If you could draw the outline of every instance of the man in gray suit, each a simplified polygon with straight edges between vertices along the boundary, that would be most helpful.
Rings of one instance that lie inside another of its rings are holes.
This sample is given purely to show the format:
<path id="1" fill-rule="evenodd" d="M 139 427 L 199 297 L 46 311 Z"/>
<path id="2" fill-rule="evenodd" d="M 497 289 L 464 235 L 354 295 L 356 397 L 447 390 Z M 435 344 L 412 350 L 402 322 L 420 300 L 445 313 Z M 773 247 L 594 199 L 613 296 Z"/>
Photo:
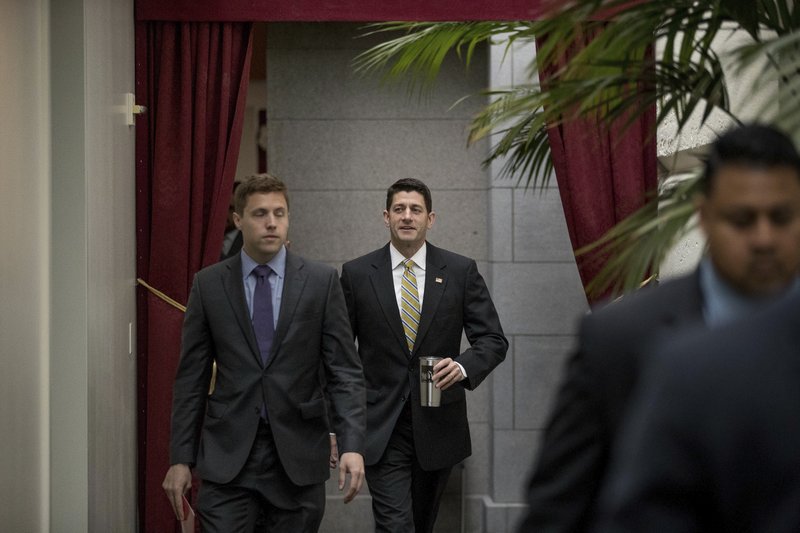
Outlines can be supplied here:
<path id="1" fill-rule="evenodd" d="M 183 518 L 182 496 L 191 486 L 191 468 L 195 468 L 202 481 L 197 504 L 203 532 L 252 531 L 260 515 L 264 517 L 269 532 L 317 532 L 325 507 L 324 481 L 329 477 L 329 419 L 333 421 L 340 451 L 339 488 L 343 490 L 349 473 L 351 483 L 343 501 L 350 502 L 360 489 L 364 478 L 365 398 L 362 366 L 355 351 L 341 287 L 334 268 L 301 258 L 285 249 L 289 224 L 289 197 L 284 183 L 267 174 L 250 177 L 236 189 L 234 221 L 243 234 L 243 252 L 196 273 L 184 321 L 181 356 L 174 387 L 169 470 L 163 484 L 178 517 Z M 207 396 L 213 362 L 217 363 L 214 392 Z M 325 395 L 334 411 L 329 418 Z"/>
<path id="2" fill-rule="evenodd" d="M 581 322 L 578 347 L 568 363 L 566 373 L 547 426 L 528 488 L 529 510 L 520 527 L 519 532 L 574 533 L 585 531 L 593 518 L 600 486 L 606 477 L 611 448 L 630 400 L 630 395 L 653 348 L 666 339 L 687 328 L 715 328 L 738 317 L 747 316 L 796 287 L 800 258 L 800 158 L 790 138 L 773 127 L 755 124 L 731 129 L 712 144 L 701 180 L 702 191 L 697 200 L 698 218 L 707 238 L 707 254 L 693 273 L 626 297 L 586 316 Z"/>
<path id="3" fill-rule="evenodd" d="M 426 233 L 434 223 L 430 190 L 418 179 L 401 179 L 388 188 L 383 220 L 390 232 L 390 242 L 381 248 L 343 265 L 341 280 L 365 375 L 367 394 L 366 476 L 372 498 L 376 531 L 390 533 L 430 533 L 433 529 L 440 500 L 452 467 L 471 454 L 465 390 L 476 388 L 504 358 L 509 346 L 487 288 L 473 260 L 426 243 Z M 419 357 L 434 356 L 443 358 L 434 368 L 433 380 L 441 391 L 441 406 L 423 408 L 420 403 Z M 470 347 L 461 352 L 462 333 L 466 334 Z"/>

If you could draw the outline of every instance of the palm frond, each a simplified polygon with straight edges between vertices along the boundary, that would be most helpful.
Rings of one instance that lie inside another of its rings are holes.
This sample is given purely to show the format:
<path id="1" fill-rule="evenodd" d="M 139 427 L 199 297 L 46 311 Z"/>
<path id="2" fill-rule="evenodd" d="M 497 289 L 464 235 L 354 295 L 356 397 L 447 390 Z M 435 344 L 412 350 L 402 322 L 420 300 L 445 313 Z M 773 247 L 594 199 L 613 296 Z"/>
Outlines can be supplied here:
<path id="1" fill-rule="evenodd" d="M 361 53 L 353 61 L 354 70 L 358 73 L 365 74 L 383 72 L 384 80 L 395 80 L 406 75 L 411 92 L 428 89 L 432 87 L 446 57 L 451 53 L 462 59 L 467 67 L 470 65 L 476 48 L 482 43 L 490 42 L 496 35 L 508 35 L 507 46 L 523 35 L 525 23 L 475 22 L 455 23 L 393 22 L 373 24 L 366 26 L 364 36 L 372 36 L 385 33 L 394 37 Z"/>
<path id="2" fill-rule="evenodd" d="M 694 210 L 692 199 L 697 192 L 698 186 L 698 176 L 694 176 L 661 191 L 657 201 L 652 201 L 616 225 L 597 241 L 576 251 L 578 257 L 601 255 L 606 258 L 606 265 L 587 286 L 586 290 L 589 295 L 600 295 L 610 290 L 613 296 L 638 288 L 653 272 L 657 272 L 658 268 L 674 244 L 694 226 L 690 223 Z"/>
<path id="3" fill-rule="evenodd" d="M 746 69 L 757 67 L 750 83 L 749 91 L 753 94 L 758 94 L 763 91 L 772 91 L 777 83 L 779 96 L 777 103 L 771 99 L 766 100 L 756 114 L 764 121 L 773 122 L 787 132 L 795 132 L 796 140 L 800 131 L 800 31 L 783 35 L 777 35 L 759 42 L 743 45 L 732 52 L 736 66 L 734 74 L 740 77 Z"/>
<path id="4" fill-rule="evenodd" d="M 728 93 L 729 75 L 735 76 L 762 61 L 750 91 L 756 92 L 780 84 L 778 105 L 770 98 L 761 116 L 791 132 L 800 132 L 800 8 L 793 0 L 709 0 L 701 3 L 694 0 L 569 0 L 556 3 L 542 20 L 527 22 L 395 23 L 367 26 L 368 35 L 385 34 L 389 40 L 361 54 L 354 61 L 360 73 L 382 72 L 385 79 L 406 79 L 412 92 L 430 88 L 447 56 L 453 54 L 469 66 L 479 44 L 503 44 L 507 53 L 513 43 L 536 43 L 536 57 L 527 67 L 532 80 L 544 66 L 549 73 L 545 84 L 490 89 L 481 93 L 489 102 L 474 118 L 469 131 L 469 144 L 487 138 L 493 141 L 485 164 L 503 162 L 501 174 L 533 187 L 546 185 L 553 167 L 549 155 L 547 129 L 576 118 L 628 125 L 657 105 L 656 127 L 666 121 L 675 121 L 679 135 L 688 127 L 701 127 L 715 111 L 724 113 L 737 122 Z M 661 191 L 656 199 L 620 223 L 597 242 L 576 252 L 584 259 L 600 253 L 608 262 L 586 289 L 596 295 L 610 288 L 615 292 L 632 289 L 657 268 L 673 242 L 685 232 L 693 211 L 691 197 L 695 181 L 691 180 Z M 714 48 L 720 34 L 732 30 L 744 30 L 754 41 L 721 59 Z M 735 65 L 727 76 L 723 59 Z"/>
<path id="5" fill-rule="evenodd" d="M 512 155 L 512 159 L 502 168 L 502 175 L 508 177 L 512 175 L 529 186 L 546 185 L 552 169 L 550 159 L 538 150 L 546 147 L 546 128 L 557 126 L 574 117 L 592 117 L 600 121 L 616 121 L 624 129 L 644 113 L 648 113 L 654 103 L 659 102 L 661 117 L 672 112 L 680 125 L 687 123 L 696 106 L 703 105 L 705 116 L 714 108 L 727 113 L 728 103 L 727 90 L 721 82 L 720 73 L 698 70 L 689 74 L 674 69 L 672 65 L 657 65 L 644 76 L 639 76 L 640 84 L 633 87 L 624 65 L 608 62 L 600 67 L 609 72 L 604 76 L 594 75 L 582 80 L 575 79 L 560 83 L 544 91 L 537 85 L 520 85 L 509 89 L 484 92 L 491 101 L 474 117 L 469 134 L 469 142 L 473 143 L 488 136 L 500 137 L 500 141 L 493 146 L 487 163 Z M 691 99 L 672 97 L 679 90 L 691 95 Z M 534 153 L 528 158 L 521 151 L 534 148 Z M 651 89 L 639 90 L 643 86 Z"/>

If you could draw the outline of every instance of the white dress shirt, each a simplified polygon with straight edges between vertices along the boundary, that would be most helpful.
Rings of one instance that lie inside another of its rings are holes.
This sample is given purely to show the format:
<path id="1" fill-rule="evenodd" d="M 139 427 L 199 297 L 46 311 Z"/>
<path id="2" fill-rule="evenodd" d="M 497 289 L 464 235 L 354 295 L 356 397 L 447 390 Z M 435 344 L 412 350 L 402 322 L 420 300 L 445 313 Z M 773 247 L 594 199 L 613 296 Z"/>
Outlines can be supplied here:
<path id="1" fill-rule="evenodd" d="M 421 311 L 424 305 L 425 272 L 426 268 L 427 243 L 423 243 L 423 246 L 410 258 L 414 263 L 413 271 L 416 278 Z M 393 282 L 398 309 L 398 311 L 401 307 L 401 282 L 405 268 L 402 263 L 407 259 L 390 243 L 390 251 Z"/>
<path id="2" fill-rule="evenodd" d="M 416 277 L 421 313 L 424 309 L 424 293 L 426 273 L 427 243 L 423 243 L 422 247 L 410 258 L 414 264 L 413 271 Z M 392 270 L 393 283 L 396 299 L 398 311 L 401 309 L 401 287 L 402 279 L 405 268 L 403 263 L 407 258 L 390 243 L 390 258 Z M 459 367 L 464 378 L 468 377 L 466 371 L 460 363 L 454 361 Z M 454 357 L 446 354 L 426 354 L 431 356 L 448 357 Z"/>

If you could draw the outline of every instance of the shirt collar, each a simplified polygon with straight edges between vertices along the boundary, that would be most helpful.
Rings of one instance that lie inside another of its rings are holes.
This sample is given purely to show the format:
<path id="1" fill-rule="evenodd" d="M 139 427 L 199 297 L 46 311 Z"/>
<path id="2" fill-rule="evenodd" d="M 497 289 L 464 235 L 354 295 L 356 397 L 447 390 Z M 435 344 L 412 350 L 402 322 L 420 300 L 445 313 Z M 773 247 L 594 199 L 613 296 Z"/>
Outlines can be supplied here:
<path id="1" fill-rule="evenodd" d="M 800 280 L 796 279 L 788 290 L 773 297 L 755 298 L 743 294 L 733 287 L 721 277 L 715 268 L 710 258 L 704 257 L 699 266 L 699 279 L 703 300 L 703 312 L 706 323 L 710 326 L 716 326 L 753 312 L 768 303 L 776 300 L 786 295 L 797 291 L 800 286 Z"/>
<path id="2" fill-rule="evenodd" d="M 285 246 L 282 246 L 272 259 L 266 263 L 276 274 L 280 278 L 284 278 L 286 266 L 286 258 L 287 254 Z M 242 249 L 241 251 L 242 267 L 242 274 L 243 278 L 248 277 L 259 263 L 254 260 Z"/>
<path id="3" fill-rule="evenodd" d="M 414 263 L 416 267 L 424 271 L 426 270 L 427 242 L 425 242 L 415 254 L 410 258 Z M 390 258 L 392 270 L 398 267 L 406 259 L 401 252 L 400 253 L 392 243 L 390 243 Z"/>

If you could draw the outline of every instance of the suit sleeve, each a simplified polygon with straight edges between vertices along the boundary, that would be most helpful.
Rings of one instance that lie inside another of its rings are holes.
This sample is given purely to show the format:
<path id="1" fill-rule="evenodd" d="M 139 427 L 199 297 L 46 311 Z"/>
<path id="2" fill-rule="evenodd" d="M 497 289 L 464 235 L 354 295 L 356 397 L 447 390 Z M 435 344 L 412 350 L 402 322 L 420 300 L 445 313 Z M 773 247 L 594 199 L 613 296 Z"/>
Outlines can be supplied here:
<path id="1" fill-rule="evenodd" d="M 361 362 L 356 352 L 344 297 L 336 272 L 332 270 L 328 283 L 328 290 L 323 329 L 323 351 L 325 368 L 327 375 L 326 394 L 332 406 L 331 420 L 336 434 L 340 453 L 355 452 L 364 454 L 364 445 L 366 426 L 366 399 L 363 372 Z"/>
<path id="2" fill-rule="evenodd" d="M 600 389 L 595 375 L 587 361 L 582 333 L 581 338 L 581 348 L 573 354 L 567 364 L 566 371 L 540 445 L 539 456 L 528 485 L 528 511 L 520 528 L 520 533 L 531 531 L 545 531 L 553 533 L 584 532 L 589 523 L 607 461 L 608 453 L 607 438 L 603 433 L 603 415 L 600 411 L 597 397 Z"/>
<path id="3" fill-rule="evenodd" d="M 173 390 L 173 399 L 171 421 L 170 464 L 180 463 L 194 465 L 197 456 L 199 437 L 204 415 L 214 356 L 212 341 L 204 310 L 199 279 L 196 275 L 191 290 L 183 323 L 180 358 Z"/>
<path id="4" fill-rule="evenodd" d="M 350 275 L 347 268 L 343 266 L 340 282 L 343 292 L 346 305 L 353 338 L 358 338 L 357 326 L 356 309 L 350 278 Z"/>
<path id="5" fill-rule="evenodd" d="M 476 263 L 470 259 L 465 278 L 464 294 L 463 327 L 471 347 L 454 359 L 463 366 L 467 374 L 467 379 L 461 382 L 465 387 L 471 390 L 478 386 L 488 375 L 492 370 L 504 360 L 508 347 L 508 342 L 504 335 L 497 312 L 485 283 L 477 268 Z"/>

